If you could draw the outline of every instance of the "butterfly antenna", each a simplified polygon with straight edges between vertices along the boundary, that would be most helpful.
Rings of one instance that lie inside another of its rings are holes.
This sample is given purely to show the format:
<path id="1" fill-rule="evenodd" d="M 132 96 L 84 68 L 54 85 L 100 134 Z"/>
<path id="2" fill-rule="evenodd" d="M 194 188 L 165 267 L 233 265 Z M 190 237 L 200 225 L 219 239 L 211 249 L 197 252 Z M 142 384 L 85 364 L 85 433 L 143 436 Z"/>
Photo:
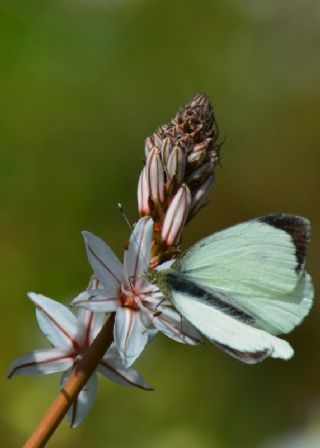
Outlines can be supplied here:
<path id="1" fill-rule="evenodd" d="M 129 221 L 125 212 L 124 208 L 121 203 L 118 203 L 118 207 L 123 217 L 131 232 L 132 234 L 133 232 L 133 227 Z"/>

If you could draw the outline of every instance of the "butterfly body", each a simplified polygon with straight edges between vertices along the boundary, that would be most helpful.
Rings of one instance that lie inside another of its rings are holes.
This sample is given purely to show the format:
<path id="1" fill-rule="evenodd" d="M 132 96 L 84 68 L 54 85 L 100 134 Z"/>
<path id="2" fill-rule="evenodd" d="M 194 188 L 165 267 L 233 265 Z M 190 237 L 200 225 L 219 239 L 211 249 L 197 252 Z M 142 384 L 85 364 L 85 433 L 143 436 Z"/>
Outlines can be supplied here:
<path id="1" fill-rule="evenodd" d="M 234 226 L 205 238 L 193 246 L 178 258 L 170 269 L 151 272 L 150 280 L 156 283 L 181 314 L 211 341 L 228 353 L 246 363 L 255 363 L 262 360 L 268 356 L 288 359 L 294 354 L 290 344 L 274 335 L 290 332 L 308 313 L 311 307 L 314 293 L 311 278 L 304 270 L 307 248 L 310 237 L 310 224 L 305 218 L 284 214 L 272 214 Z"/>

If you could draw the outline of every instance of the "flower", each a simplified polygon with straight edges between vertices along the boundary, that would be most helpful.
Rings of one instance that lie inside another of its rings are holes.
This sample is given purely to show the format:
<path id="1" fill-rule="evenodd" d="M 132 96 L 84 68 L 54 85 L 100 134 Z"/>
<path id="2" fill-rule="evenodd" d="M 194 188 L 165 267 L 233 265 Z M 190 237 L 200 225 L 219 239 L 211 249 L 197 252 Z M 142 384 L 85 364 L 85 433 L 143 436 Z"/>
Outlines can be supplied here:
<path id="1" fill-rule="evenodd" d="M 95 312 L 116 312 L 114 331 L 114 339 L 125 366 L 129 367 L 142 352 L 148 340 L 149 329 L 156 328 L 172 339 L 179 342 L 193 345 L 203 342 L 200 333 L 174 309 L 169 301 L 165 300 L 163 295 L 157 287 L 144 278 L 150 264 L 153 229 L 153 220 L 149 217 L 143 217 L 137 222 L 124 255 L 124 265 L 122 265 L 110 248 L 98 237 L 89 232 L 83 232 L 88 259 L 94 272 L 94 276 L 98 279 L 101 285 L 95 290 L 90 289 L 82 293 L 72 301 L 72 305 L 84 307 Z"/>
<path id="2" fill-rule="evenodd" d="M 40 328 L 54 348 L 36 350 L 15 360 L 8 369 L 8 379 L 15 375 L 38 375 L 59 372 L 64 372 L 61 379 L 61 387 L 64 385 L 72 369 L 86 351 L 102 328 L 105 316 L 101 313 L 96 313 L 80 308 L 76 317 L 65 305 L 39 294 L 29 293 L 29 297 L 36 306 L 36 316 Z M 96 370 L 112 381 L 123 385 L 134 386 L 147 390 L 153 390 L 134 368 L 124 368 L 114 342 L 99 363 Z M 67 413 L 67 419 L 69 426 L 74 428 L 78 426 L 88 413 L 92 406 L 97 387 L 97 373 L 94 372 Z M 90 287 L 94 289 L 96 280 L 90 282 Z"/>

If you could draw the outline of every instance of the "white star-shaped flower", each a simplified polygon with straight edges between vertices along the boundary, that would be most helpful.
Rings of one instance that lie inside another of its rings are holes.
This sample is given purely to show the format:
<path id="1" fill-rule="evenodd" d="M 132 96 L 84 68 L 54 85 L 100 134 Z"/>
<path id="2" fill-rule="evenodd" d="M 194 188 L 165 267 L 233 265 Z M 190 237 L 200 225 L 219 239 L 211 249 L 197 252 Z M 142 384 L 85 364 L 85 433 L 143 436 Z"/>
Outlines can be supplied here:
<path id="1" fill-rule="evenodd" d="M 105 317 L 104 313 L 96 313 L 80 308 L 76 317 L 65 305 L 39 294 L 29 293 L 29 297 L 35 305 L 37 320 L 41 330 L 54 348 L 36 350 L 15 360 L 8 369 L 8 377 L 10 378 L 14 375 L 38 375 L 59 372 L 64 372 L 61 379 L 61 386 L 65 383 L 73 367 L 92 343 L 96 336 L 101 330 Z M 119 384 L 138 387 L 147 390 L 153 390 L 135 369 L 124 367 L 114 342 L 99 363 L 96 370 L 90 378 L 67 413 L 68 424 L 72 427 L 77 427 L 86 416 L 91 408 L 97 389 L 97 371 L 109 379 Z M 93 280 L 89 288 L 93 290 L 97 282 Z"/>
<path id="2" fill-rule="evenodd" d="M 83 232 L 88 258 L 95 276 L 99 281 L 99 287 L 95 290 L 88 289 L 77 297 L 71 304 L 83 307 L 95 312 L 116 312 L 114 331 L 114 339 L 125 366 L 129 367 L 142 352 L 148 340 L 148 332 L 152 327 L 157 329 L 176 341 L 193 345 L 201 343 L 202 339 L 199 332 L 173 308 L 170 302 L 166 300 L 156 286 L 147 281 L 145 275 L 149 268 L 151 252 L 153 229 L 153 220 L 147 216 L 138 221 L 130 238 L 129 244 L 124 254 L 124 265 L 122 265 L 111 249 L 101 239 L 89 232 Z"/>

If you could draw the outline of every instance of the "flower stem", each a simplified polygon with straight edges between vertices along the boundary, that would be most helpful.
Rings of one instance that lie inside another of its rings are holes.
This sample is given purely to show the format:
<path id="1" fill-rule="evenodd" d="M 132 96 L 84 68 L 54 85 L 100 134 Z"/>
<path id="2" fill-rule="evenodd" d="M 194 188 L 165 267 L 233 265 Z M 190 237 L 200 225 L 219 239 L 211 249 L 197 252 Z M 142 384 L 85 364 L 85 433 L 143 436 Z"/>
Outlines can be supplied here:
<path id="1" fill-rule="evenodd" d="M 30 437 L 23 446 L 23 448 L 39 448 L 44 447 L 64 417 L 70 407 L 96 368 L 99 362 L 113 341 L 114 312 L 109 318 L 92 344 L 79 362 L 72 371 L 67 381 Z"/>

